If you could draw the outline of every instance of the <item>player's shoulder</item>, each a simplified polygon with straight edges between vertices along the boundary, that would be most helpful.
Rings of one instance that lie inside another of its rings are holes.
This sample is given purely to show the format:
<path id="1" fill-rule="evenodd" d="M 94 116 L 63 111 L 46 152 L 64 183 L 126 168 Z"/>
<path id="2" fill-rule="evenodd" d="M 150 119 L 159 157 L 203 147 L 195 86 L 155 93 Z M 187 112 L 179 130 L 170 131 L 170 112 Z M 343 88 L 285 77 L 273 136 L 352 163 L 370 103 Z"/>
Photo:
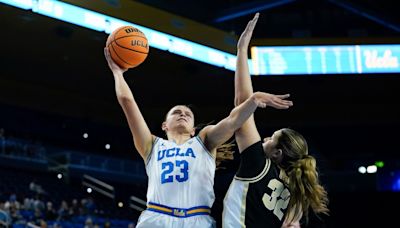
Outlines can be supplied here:
<path id="1" fill-rule="evenodd" d="M 202 142 L 204 142 L 208 133 L 215 125 L 208 125 L 206 126 L 200 130 L 198 134 L 197 133 L 197 137 L 199 137 L 200 138 Z"/>
<path id="2" fill-rule="evenodd" d="M 199 131 L 198 136 L 203 136 L 207 135 L 207 133 L 216 125 L 208 125 L 206 126 Z"/>
<path id="3" fill-rule="evenodd" d="M 260 154 L 261 154 L 263 158 L 264 156 L 265 158 L 263 146 L 261 141 L 259 139 L 258 141 L 252 144 L 246 148 L 241 152 L 242 156 L 250 154 L 254 154 L 255 152 L 257 155 Z M 257 152 L 259 153 L 257 154 L 256 152 Z"/>

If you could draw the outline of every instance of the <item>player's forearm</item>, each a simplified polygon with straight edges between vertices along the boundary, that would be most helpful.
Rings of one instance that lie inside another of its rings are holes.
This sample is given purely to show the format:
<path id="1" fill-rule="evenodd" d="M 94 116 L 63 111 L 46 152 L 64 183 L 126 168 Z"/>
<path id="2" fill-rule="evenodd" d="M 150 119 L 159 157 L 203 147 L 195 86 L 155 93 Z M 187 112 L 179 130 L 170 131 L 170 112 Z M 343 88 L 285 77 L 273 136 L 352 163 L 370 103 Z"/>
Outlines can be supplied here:
<path id="1" fill-rule="evenodd" d="M 123 103 L 127 102 L 128 101 L 132 101 L 134 100 L 133 95 L 131 91 L 122 74 L 114 74 L 115 84 L 115 89 L 117 98 L 120 104 L 123 105 Z"/>
<path id="2" fill-rule="evenodd" d="M 250 116 L 254 113 L 258 106 L 256 100 L 256 94 L 252 94 L 242 103 L 238 106 L 234 108 L 230 114 L 229 118 L 230 125 L 231 123 L 231 128 L 235 131 L 241 127 Z"/>
<path id="3" fill-rule="evenodd" d="M 210 150 L 214 149 L 231 138 L 234 134 L 236 130 L 240 128 L 249 117 L 251 116 L 258 106 L 256 101 L 250 98 L 240 105 L 236 107 L 231 111 L 230 115 L 219 122 L 215 125 L 204 128 L 199 134 L 200 135 L 205 134 L 204 139 L 206 147 Z"/>
<path id="4" fill-rule="evenodd" d="M 147 157 L 147 153 L 151 147 L 152 141 L 152 135 L 145 121 L 128 85 L 124 79 L 122 74 L 114 74 L 115 82 L 115 88 L 119 104 L 120 104 L 123 110 L 127 120 L 130 129 L 132 134 L 135 146 L 140 155 L 145 159 Z"/>
<path id="5" fill-rule="evenodd" d="M 250 76 L 248 62 L 248 54 L 247 50 L 238 49 L 237 54 L 237 58 L 235 76 L 235 106 L 237 106 L 243 102 L 251 96 L 253 92 L 253 90 Z"/>

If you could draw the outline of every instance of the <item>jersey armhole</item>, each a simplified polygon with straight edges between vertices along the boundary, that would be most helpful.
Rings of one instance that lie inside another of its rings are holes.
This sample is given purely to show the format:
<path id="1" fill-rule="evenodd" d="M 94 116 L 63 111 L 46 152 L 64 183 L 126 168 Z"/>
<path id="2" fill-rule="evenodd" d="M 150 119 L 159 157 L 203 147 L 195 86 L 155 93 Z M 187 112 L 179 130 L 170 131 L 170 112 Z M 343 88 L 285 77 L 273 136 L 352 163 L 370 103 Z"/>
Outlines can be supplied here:
<path id="1" fill-rule="evenodd" d="M 203 142 L 198 135 L 195 137 L 206 152 L 215 160 L 216 159 L 213 155 L 205 146 Z"/>
<path id="2" fill-rule="evenodd" d="M 268 172 L 270 168 L 271 164 L 271 160 L 270 159 L 266 159 L 266 163 L 263 170 L 257 176 L 253 177 L 243 178 L 245 177 L 239 177 L 236 175 L 235 174 L 234 179 L 241 181 L 249 182 L 251 183 L 256 182 L 263 178 Z"/>
<path id="3" fill-rule="evenodd" d="M 150 151 L 146 159 L 145 163 L 146 167 L 149 162 L 150 162 L 154 147 L 160 138 L 159 137 L 155 137 L 155 139 L 153 143 Z"/>

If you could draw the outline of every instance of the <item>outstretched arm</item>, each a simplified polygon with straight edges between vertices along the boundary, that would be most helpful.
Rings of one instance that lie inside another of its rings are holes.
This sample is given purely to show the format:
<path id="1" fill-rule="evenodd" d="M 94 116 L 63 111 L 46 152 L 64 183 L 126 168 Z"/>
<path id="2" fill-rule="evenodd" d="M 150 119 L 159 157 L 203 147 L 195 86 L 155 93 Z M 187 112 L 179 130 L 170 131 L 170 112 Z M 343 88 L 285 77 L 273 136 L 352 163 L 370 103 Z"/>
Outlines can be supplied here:
<path id="1" fill-rule="evenodd" d="M 237 55 L 235 77 L 235 101 L 234 99 L 235 106 L 239 105 L 247 99 L 253 94 L 253 89 L 249 71 L 248 60 L 248 49 L 251 38 L 259 16 L 259 13 L 257 13 L 252 20 L 249 21 L 245 29 L 241 35 L 238 41 L 237 48 Z"/>
<path id="2" fill-rule="evenodd" d="M 135 146 L 137 150 L 144 160 L 146 160 L 147 156 L 150 151 L 154 137 L 151 133 L 143 117 L 131 91 L 122 74 L 127 70 L 125 69 L 121 69 L 118 65 L 114 63 L 110 56 L 108 48 L 104 48 L 104 53 L 110 69 L 113 73 L 114 78 L 115 82 L 115 89 L 118 101 L 123 110 L 129 125 L 133 138 Z"/>
<path id="3" fill-rule="evenodd" d="M 237 48 L 237 55 L 235 77 L 235 98 L 234 102 L 235 106 L 239 105 L 243 102 L 250 97 L 253 92 L 252 82 L 251 81 L 248 63 L 248 48 L 252 35 L 254 29 L 259 17 L 259 13 L 257 13 L 251 21 L 249 21 L 245 29 L 241 35 L 238 41 Z M 260 140 L 261 138 L 256 127 L 254 119 L 254 115 L 252 115 L 235 134 L 235 139 L 238 146 L 239 152 L 241 152 L 249 146 Z"/>
<path id="4" fill-rule="evenodd" d="M 237 46 L 237 58 L 235 76 L 235 101 L 234 99 L 235 107 L 239 105 L 251 96 L 253 90 L 248 63 L 248 47 L 256 24 L 259 16 L 258 12 L 251 21 L 250 20 L 240 37 Z M 252 145 L 261 139 L 255 124 L 254 115 L 251 115 L 249 119 L 235 132 L 235 138 L 240 152 Z M 289 93 L 285 95 L 275 95 L 271 96 L 271 101 L 270 106 L 276 108 L 288 108 L 293 105 L 291 101 L 283 100 L 289 97 Z M 300 228 L 299 218 L 294 219 L 292 218 L 289 219 L 287 215 L 281 228 Z"/>
<path id="5" fill-rule="evenodd" d="M 248 49 L 251 38 L 259 16 L 259 13 L 257 13 L 252 20 L 250 20 L 240 37 L 237 46 L 237 58 L 235 76 L 235 101 L 234 99 L 235 106 L 239 105 L 251 96 L 253 90 L 250 73 L 249 74 L 248 57 Z M 243 124 L 241 128 L 236 131 L 235 136 L 236 141 L 240 152 L 261 139 L 255 124 L 254 117 L 252 114 L 249 119 Z M 291 106 L 291 101 L 283 100 L 289 97 L 288 93 L 285 95 L 272 95 L 271 100 L 270 107 L 280 108 L 275 105 L 286 105 Z"/>
<path id="6" fill-rule="evenodd" d="M 258 107 L 264 108 L 268 106 L 273 106 L 277 108 L 284 109 L 288 108 L 292 103 L 289 101 L 285 101 L 281 103 L 275 103 L 275 95 L 267 93 L 260 92 L 256 92 L 250 96 L 247 100 L 232 110 L 229 116 L 219 122 L 215 125 L 208 126 L 201 131 L 200 131 L 199 135 L 207 148 L 207 149 L 211 151 L 230 139 L 233 135 L 253 113 Z"/>

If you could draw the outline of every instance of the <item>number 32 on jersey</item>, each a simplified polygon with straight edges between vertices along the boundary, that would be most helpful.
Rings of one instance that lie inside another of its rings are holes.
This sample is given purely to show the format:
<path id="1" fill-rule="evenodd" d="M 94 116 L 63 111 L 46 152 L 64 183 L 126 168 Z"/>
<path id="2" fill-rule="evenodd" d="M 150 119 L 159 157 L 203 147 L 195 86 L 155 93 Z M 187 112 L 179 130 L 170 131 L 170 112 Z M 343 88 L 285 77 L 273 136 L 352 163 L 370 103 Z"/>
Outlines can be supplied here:
<path id="1" fill-rule="evenodd" d="M 268 187 L 273 191 L 270 195 L 266 193 L 264 194 L 262 199 L 264 204 L 266 208 L 273 212 L 279 219 L 280 221 L 283 217 L 283 210 L 287 208 L 290 198 L 290 193 L 289 191 L 282 182 L 276 179 L 271 179 L 268 184 Z"/>

